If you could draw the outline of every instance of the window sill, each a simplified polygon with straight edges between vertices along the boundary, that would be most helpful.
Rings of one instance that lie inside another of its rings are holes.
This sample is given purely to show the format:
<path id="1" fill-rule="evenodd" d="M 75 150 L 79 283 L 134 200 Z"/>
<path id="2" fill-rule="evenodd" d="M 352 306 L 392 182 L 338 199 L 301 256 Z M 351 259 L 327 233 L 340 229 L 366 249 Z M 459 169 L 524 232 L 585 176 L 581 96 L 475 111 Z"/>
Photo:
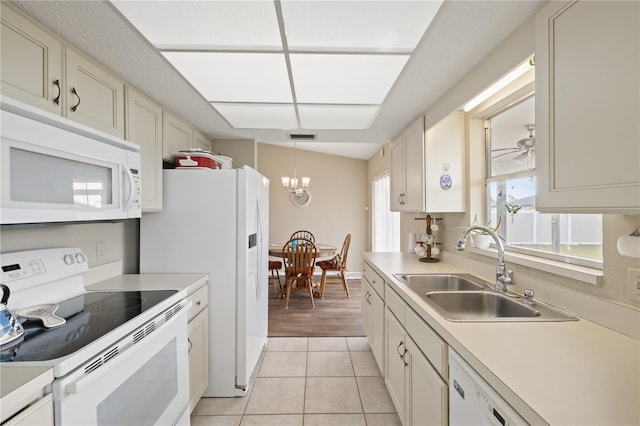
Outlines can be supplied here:
<path id="1" fill-rule="evenodd" d="M 505 252 L 505 262 L 516 264 L 540 270 L 593 285 L 597 286 L 601 284 L 601 281 L 604 274 L 602 270 L 575 265 L 518 253 Z M 481 249 L 470 247 L 467 250 L 472 253 L 497 259 L 497 250 L 493 248 Z"/>

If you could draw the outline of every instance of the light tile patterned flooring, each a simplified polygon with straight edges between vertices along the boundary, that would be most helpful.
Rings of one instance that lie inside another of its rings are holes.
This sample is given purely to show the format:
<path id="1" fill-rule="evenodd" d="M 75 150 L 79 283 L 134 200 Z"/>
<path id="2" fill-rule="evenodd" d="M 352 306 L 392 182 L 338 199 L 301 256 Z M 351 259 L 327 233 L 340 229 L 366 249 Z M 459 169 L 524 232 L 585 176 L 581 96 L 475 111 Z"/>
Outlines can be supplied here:
<path id="1" fill-rule="evenodd" d="M 192 426 L 209 425 L 248 425 L 345 426 L 376 425 L 393 426 L 401 424 L 365 337 L 273 337 L 268 339 L 268 344 L 256 369 L 257 374 L 247 396 L 234 398 L 202 398 L 192 414 L 191 421 Z"/>

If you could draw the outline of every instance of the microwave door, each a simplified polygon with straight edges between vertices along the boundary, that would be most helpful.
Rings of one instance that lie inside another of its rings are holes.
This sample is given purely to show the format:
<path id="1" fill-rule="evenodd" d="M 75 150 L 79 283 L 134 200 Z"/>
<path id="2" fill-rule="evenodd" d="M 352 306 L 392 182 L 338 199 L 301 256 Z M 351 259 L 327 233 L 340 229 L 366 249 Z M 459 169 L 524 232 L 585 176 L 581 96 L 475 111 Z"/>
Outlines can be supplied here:
<path id="1" fill-rule="evenodd" d="M 131 188 L 134 179 L 124 161 L 112 162 L 20 143 L 3 141 L 3 168 L 7 175 L 3 176 L 2 209 L 2 223 L 32 223 L 94 220 L 118 218 L 118 212 L 123 210 L 123 205 L 130 204 L 134 192 Z M 127 196 L 123 204 L 123 181 L 128 183 Z M 123 178 L 122 169 L 127 176 Z M 4 145 L 9 145 L 7 150 Z"/>

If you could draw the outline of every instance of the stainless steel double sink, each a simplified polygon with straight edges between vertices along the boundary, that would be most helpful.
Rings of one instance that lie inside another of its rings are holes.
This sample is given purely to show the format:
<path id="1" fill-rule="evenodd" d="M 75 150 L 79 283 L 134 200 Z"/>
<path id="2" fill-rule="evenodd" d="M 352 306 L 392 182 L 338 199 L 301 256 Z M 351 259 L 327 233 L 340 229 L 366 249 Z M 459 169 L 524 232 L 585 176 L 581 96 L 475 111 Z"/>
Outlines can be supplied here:
<path id="1" fill-rule="evenodd" d="M 477 277 L 467 274 L 395 274 L 410 290 L 419 296 L 449 321 L 486 322 L 529 321 L 570 321 L 578 319 L 537 301 L 532 305 L 524 302 L 520 296 L 511 297 L 489 288 L 490 283 Z"/>

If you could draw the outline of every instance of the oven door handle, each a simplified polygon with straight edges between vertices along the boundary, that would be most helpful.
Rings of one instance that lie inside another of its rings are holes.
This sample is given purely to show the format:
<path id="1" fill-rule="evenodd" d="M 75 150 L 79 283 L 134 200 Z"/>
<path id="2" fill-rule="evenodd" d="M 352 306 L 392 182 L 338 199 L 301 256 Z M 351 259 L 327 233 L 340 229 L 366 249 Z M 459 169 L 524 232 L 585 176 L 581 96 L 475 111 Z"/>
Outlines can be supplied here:
<path id="1" fill-rule="evenodd" d="M 144 357 L 148 352 L 148 345 L 142 344 L 135 344 L 111 360 L 109 360 L 109 369 L 104 369 L 105 374 L 101 374 L 102 370 L 99 368 L 75 382 L 67 384 L 64 388 L 67 394 L 78 394 L 99 380 L 106 374 L 111 374 L 112 368 L 118 368 L 120 372 L 129 375 L 135 372 L 138 368 L 137 361 L 129 362 L 129 360 Z M 165 328 L 171 326 L 174 322 L 179 320 L 182 316 L 186 316 L 188 311 L 193 302 L 189 301 L 183 305 L 179 311 L 168 321 L 162 324 L 163 325 L 148 336 L 152 339 L 157 339 Z M 146 338 L 140 342 L 146 341 Z"/>

